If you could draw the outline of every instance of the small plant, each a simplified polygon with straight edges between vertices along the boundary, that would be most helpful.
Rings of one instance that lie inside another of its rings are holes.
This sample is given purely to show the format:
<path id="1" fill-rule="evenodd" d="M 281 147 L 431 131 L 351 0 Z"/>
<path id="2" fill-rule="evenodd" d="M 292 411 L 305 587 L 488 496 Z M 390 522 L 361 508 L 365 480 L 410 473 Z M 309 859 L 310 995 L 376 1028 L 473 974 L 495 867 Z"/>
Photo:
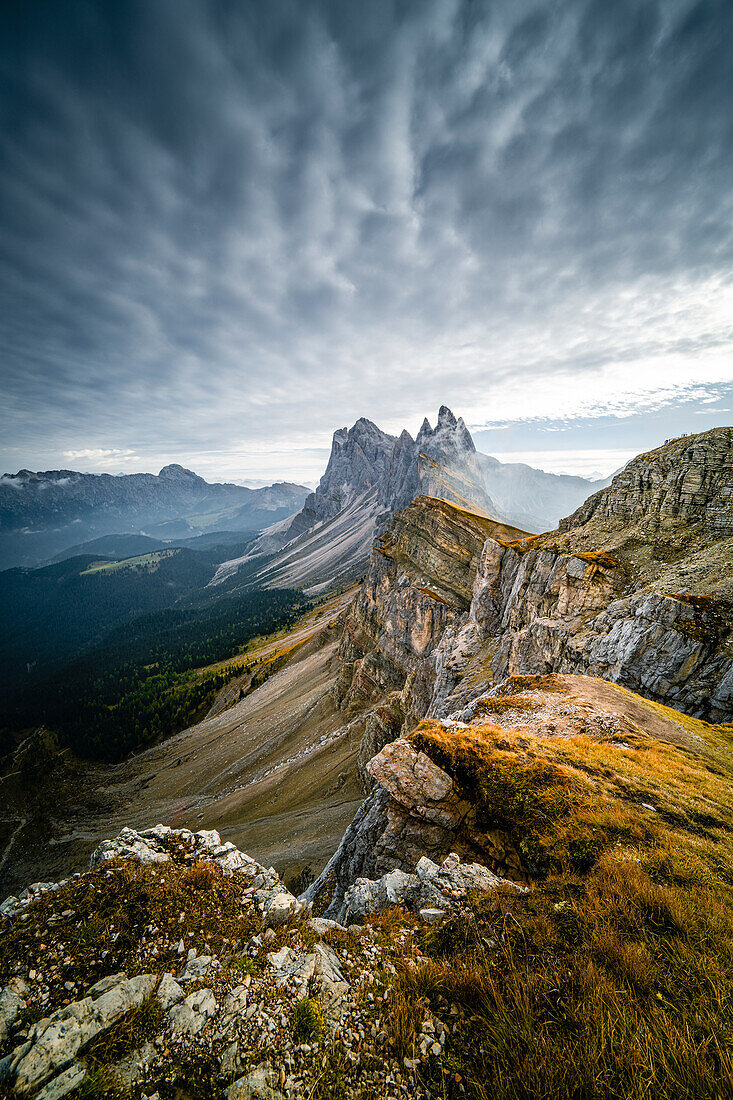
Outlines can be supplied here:
<path id="1" fill-rule="evenodd" d="M 320 1042 L 326 1035 L 327 1027 L 323 1009 L 319 1002 L 311 998 L 306 998 L 297 1002 L 293 1007 L 290 1018 L 290 1022 L 293 1039 L 297 1042 Z"/>
<path id="2" fill-rule="evenodd" d="M 321 1072 L 314 1082 L 307 1100 L 346 1100 L 353 1096 L 353 1071 L 346 1060 L 344 1048 L 341 1044 L 332 1044 L 327 1050 Z"/>
<path id="3" fill-rule="evenodd" d="M 34 1004 L 28 1004 L 20 1013 L 17 1020 L 20 1030 L 25 1031 L 31 1027 L 45 1016 L 45 1011 L 40 1005 Z"/>
<path id="4" fill-rule="evenodd" d="M 221 874 L 219 870 L 211 862 L 197 861 L 181 875 L 181 884 L 183 888 L 202 891 L 212 889 L 216 884 Z"/>
<path id="5" fill-rule="evenodd" d="M 89 1070 L 81 1083 L 70 1095 L 71 1100 L 103 1100 L 103 1098 L 121 1097 L 123 1093 L 118 1080 L 108 1067 L 103 1065 L 94 1065 Z"/>
<path id="6" fill-rule="evenodd" d="M 248 957 L 243 958 L 239 957 L 230 960 L 228 964 L 229 968 L 238 976 L 243 976 L 248 975 L 253 978 L 261 968 L 261 963 L 256 959 Z"/>

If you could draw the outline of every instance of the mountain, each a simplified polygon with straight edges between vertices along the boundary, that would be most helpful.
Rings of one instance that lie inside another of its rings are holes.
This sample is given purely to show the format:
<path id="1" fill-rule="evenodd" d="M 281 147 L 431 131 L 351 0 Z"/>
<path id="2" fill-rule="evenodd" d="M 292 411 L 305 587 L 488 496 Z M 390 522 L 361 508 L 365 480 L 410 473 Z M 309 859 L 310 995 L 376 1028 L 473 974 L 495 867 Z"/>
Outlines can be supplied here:
<path id="1" fill-rule="evenodd" d="M 590 480 L 578 476 L 552 474 L 521 463 L 504 463 L 490 456 L 480 454 L 479 459 L 486 489 L 496 504 L 513 522 L 529 531 L 542 531 L 554 529 L 561 518 L 577 508 L 587 497 L 610 484 L 611 478 Z"/>
<path id="2" fill-rule="evenodd" d="M 110 1092 L 167 1096 L 444 1096 L 450 1098 L 720 1096 L 730 1093 L 729 1005 L 733 996 L 733 769 L 730 752 L 733 705 L 733 428 L 677 439 L 639 457 L 553 530 L 536 536 L 452 501 L 419 494 L 382 527 L 359 590 L 314 608 L 290 630 L 253 642 L 203 721 L 107 771 L 55 756 L 47 729 L 26 734 L 13 749 L 3 775 L 5 856 L 0 871 L 17 892 L 0 905 L 0 973 L 5 1083 L 14 1095 L 36 1097 Z M 334 523 L 355 503 L 348 463 L 333 470 Z M 385 464 L 384 441 L 370 431 L 353 456 L 363 455 L 362 481 Z"/>
<path id="3" fill-rule="evenodd" d="M 253 535 L 266 526 L 299 510 L 309 492 L 305 487 L 283 482 L 255 490 L 234 484 L 211 484 L 178 464 L 165 466 L 158 475 L 145 473 L 126 475 L 86 474 L 68 470 L 37 472 L 26 470 L 0 477 L 0 567 L 36 564 L 53 557 L 66 548 L 106 534 L 144 534 L 160 538 L 193 536 L 205 530 L 226 529 Z"/>
<path id="4" fill-rule="evenodd" d="M 386 433 L 364 417 L 334 433 L 329 463 L 316 491 L 307 498 L 298 516 L 265 529 L 242 556 L 223 563 L 212 584 L 220 584 L 240 574 L 242 583 L 305 586 L 314 594 L 362 575 L 366 565 L 372 539 L 396 513 L 419 495 L 444 499 L 526 530 L 545 530 L 554 527 L 561 517 L 609 482 L 589 482 L 583 478 L 549 473 L 521 464 L 506 464 L 478 452 L 464 421 L 442 405 L 434 428 L 426 418 L 415 439 L 405 429 L 398 438 Z"/>

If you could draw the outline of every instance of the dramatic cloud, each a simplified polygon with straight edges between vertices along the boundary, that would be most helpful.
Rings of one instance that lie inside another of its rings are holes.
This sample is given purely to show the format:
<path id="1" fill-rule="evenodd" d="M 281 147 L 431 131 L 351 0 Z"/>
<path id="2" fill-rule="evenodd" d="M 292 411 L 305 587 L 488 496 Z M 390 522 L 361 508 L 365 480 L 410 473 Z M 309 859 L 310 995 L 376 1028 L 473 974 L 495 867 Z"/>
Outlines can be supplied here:
<path id="1" fill-rule="evenodd" d="M 416 426 L 445 401 L 477 428 L 527 424 L 516 450 L 535 450 L 537 425 L 604 420 L 723 399 L 733 375 L 733 12 L 729 0 L 424 0 L 243 3 L 239 0 L 6 1 L 0 20 L 0 128 L 4 155 L 0 178 L 0 377 L 6 467 L 81 464 L 90 469 L 132 468 L 181 459 L 207 474 L 316 477 L 333 428 L 367 414 L 388 429 Z M 594 443 L 615 455 L 617 438 Z"/>

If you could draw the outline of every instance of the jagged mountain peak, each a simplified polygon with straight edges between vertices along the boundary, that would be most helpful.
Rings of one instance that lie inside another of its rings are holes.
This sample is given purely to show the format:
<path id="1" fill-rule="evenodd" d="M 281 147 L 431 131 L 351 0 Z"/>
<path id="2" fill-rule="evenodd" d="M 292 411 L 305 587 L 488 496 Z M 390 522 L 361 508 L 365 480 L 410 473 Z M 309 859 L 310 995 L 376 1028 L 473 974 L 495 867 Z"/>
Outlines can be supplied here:
<path id="1" fill-rule="evenodd" d="M 474 454 L 476 449 L 471 435 L 462 418 L 457 418 L 447 406 L 442 405 L 439 410 L 436 426 L 432 428 L 426 417 L 415 441 L 422 451 L 439 461 L 445 461 L 460 454 Z"/>

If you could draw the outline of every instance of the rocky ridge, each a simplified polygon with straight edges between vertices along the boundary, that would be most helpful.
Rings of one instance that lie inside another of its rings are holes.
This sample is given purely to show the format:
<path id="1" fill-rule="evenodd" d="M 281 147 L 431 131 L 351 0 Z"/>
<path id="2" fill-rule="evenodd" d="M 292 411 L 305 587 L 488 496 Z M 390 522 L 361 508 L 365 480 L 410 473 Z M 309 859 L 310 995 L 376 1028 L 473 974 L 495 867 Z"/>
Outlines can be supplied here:
<path id="1" fill-rule="evenodd" d="M 300 513 L 291 520 L 271 526 L 252 543 L 245 556 L 223 563 L 212 583 L 221 583 L 242 568 L 249 580 L 270 585 L 304 585 L 316 590 L 335 582 L 358 578 L 363 573 L 374 534 L 382 533 L 391 516 L 421 495 L 442 499 L 508 524 L 518 523 L 518 517 L 540 530 L 556 519 L 565 503 L 573 508 L 600 484 L 570 477 L 545 473 L 520 464 L 504 464 L 478 453 L 464 421 L 442 405 L 434 428 L 426 418 L 415 439 L 405 430 L 396 439 L 365 418 L 334 433 L 328 466 L 315 492 L 308 497 Z"/>
<path id="2" fill-rule="evenodd" d="M 192 832 L 160 825 L 140 832 L 127 828 L 93 852 L 88 872 L 59 883 L 37 884 L 0 906 L 0 937 L 25 945 L 26 955 L 2 953 L 0 965 L 7 980 L 0 997 L 0 1085 L 4 1095 L 52 1100 L 75 1095 L 85 1082 L 92 1095 L 127 1096 L 221 1095 L 233 1100 L 310 1096 L 327 1068 L 355 1085 L 387 1095 L 415 1095 L 415 1070 L 441 1053 L 450 1028 L 425 1009 L 418 1056 L 402 1061 L 393 1050 L 379 1015 L 389 997 L 389 975 L 397 972 L 375 928 L 361 926 L 350 933 L 335 921 L 319 918 L 284 888 L 274 870 L 267 870 L 210 831 Z M 483 867 L 463 866 L 454 854 L 439 867 L 423 859 L 414 877 L 397 873 L 378 882 L 357 881 L 349 896 L 349 919 L 371 919 L 396 906 L 422 910 L 422 925 L 438 923 L 465 901 L 468 888 L 489 889 L 501 883 Z M 204 933 L 196 911 L 212 907 L 215 925 L 220 902 L 235 893 L 235 927 L 242 940 Z M 130 917 L 120 932 L 106 926 L 90 936 L 83 929 L 94 925 L 115 885 L 128 893 L 123 902 Z M 172 912 L 145 907 L 156 888 L 176 895 Z M 85 915 L 75 908 L 91 894 L 98 910 Z M 200 1091 L 187 1092 L 186 1073 L 198 1074 Z M 412 936 L 421 922 L 406 916 L 404 935 Z M 95 961 L 73 957 L 83 951 L 100 957 Z"/>
<path id="3" fill-rule="evenodd" d="M 338 698 L 347 709 L 357 701 L 392 710 L 384 722 L 384 741 L 422 717 L 448 715 L 511 675 L 544 672 L 581 673 L 614 681 L 644 695 L 715 722 L 733 719 L 733 585 L 730 567 L 733 545 L 729 535 L 732 464 L 731 429 L 723 429 L 675 442 L 638 458 L 554 532 L 537 537 L 502 527 L 447 503 L 421 498 L 397 515 L 373 551 L 365 580 L 346 620 L 342 653 L 345 665 Z M 369 748 L 377 751 L 380 737 L 373 736 Z"/>

